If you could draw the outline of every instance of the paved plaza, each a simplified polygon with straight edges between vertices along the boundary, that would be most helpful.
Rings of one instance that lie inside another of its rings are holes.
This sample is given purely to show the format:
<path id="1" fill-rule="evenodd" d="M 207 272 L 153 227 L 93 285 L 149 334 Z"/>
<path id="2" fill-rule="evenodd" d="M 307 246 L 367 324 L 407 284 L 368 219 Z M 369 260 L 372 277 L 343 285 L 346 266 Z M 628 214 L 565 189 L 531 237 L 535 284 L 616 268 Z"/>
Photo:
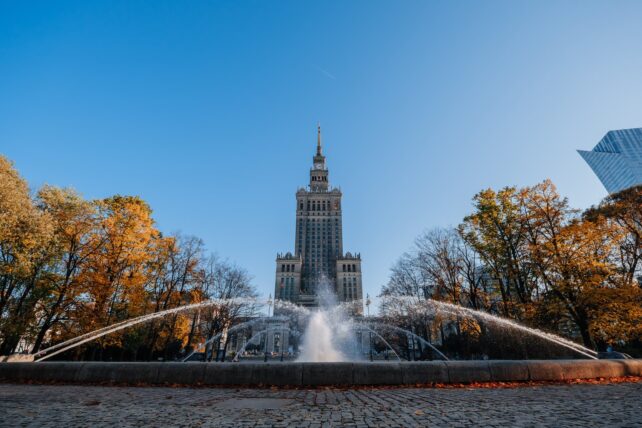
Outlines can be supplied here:
<path id="1" fill-rule="evenodd" d="M 593 426 L 630 427 L 642 425 L 641 403 L 642 395 L 642 382 L 636 383 L 523 386 L 514 388 L 409 388 L 344 390 L 330 389 L 304 390 L 138 387 L 103 387 L 95 386 L 0 384 L 0 426 L 59 427 L 100 426 L 127 427 L 155 426 L 214 427 L 242 426 L 259 427 L 277 426 L 316 427 L 350 426 L 359 427 L 462 426 L 518 426 L 571 426 L 582 427 Z"/>

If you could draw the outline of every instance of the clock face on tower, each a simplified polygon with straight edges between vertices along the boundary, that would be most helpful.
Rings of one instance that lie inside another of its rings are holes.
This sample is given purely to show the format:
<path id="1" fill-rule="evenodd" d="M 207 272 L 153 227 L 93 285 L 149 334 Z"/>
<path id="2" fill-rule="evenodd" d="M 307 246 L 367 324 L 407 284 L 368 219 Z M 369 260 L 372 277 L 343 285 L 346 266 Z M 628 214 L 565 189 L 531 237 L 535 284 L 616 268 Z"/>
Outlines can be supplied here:
<path id="1" fill-rule="evenodd" d="M 323 164 L 321 163 L 314 163 L 314 169 L 323 169 Z"/>

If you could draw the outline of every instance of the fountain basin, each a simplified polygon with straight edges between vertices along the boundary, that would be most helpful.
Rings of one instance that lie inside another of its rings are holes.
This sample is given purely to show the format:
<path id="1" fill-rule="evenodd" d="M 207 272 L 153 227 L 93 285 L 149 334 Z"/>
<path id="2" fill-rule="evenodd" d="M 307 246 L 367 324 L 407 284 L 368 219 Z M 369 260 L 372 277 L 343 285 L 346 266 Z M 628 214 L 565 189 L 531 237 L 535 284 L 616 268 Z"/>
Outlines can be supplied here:
<path id="1" fill-rule="evenodd" d="M 133 362 L 84 362 L 0 363 L 0 382 L 51 382 L 88 384 L 103 383 L 134 385 L 144 384 L 161 385 L 260 386 L 302 386 L 403 385 L 493 382 L 556 381 L 629 376 L 642 376 L 642 360 L 530 360 L 389 362 L 296 363 L 193 363 Z"/>

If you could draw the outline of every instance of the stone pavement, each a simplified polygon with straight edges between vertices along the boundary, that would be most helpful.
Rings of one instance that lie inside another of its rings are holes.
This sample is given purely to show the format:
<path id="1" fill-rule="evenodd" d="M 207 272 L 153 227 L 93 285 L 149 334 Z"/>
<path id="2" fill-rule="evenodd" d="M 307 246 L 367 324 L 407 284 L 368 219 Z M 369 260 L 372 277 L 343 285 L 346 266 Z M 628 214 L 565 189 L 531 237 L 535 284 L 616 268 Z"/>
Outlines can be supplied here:
<path id="1" fill-rule="evenodd" d="M 152 426 L 157 427 L 236 427 L 240 426 L 261 427 L 275 426 L 318 427 L 351 426 L 355 427 L 472 426 L 490 427 L 567 426 L 585 427 L 592 426 L 627 427 L 642 426 L 642 382 L 636 383 L 522 386 L 515 388 L 458 388 L 448 389 L 426 388 L 362 389 L 353 390 L 333 389 L 300 390 L 143 387 L 113 387 L 61 385 L 28 385 L 0 384 L 0 427 L 68 427 L 97 426 L 130 427 Z"/>

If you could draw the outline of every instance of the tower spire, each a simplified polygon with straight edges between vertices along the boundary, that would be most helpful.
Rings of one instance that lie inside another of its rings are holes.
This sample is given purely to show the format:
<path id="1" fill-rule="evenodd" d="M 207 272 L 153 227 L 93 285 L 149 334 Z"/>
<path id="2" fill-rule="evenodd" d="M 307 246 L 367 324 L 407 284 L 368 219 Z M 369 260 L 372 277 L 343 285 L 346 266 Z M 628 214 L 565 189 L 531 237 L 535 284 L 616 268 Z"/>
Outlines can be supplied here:
<path id="1" fill-rule="evenodd" d="M 321 136 L 321 129 L 319 121 L 317 125 L 318 127 L 317 146 L 317 150 L 316 155 L 318 156 L 322 156 Z"/>

